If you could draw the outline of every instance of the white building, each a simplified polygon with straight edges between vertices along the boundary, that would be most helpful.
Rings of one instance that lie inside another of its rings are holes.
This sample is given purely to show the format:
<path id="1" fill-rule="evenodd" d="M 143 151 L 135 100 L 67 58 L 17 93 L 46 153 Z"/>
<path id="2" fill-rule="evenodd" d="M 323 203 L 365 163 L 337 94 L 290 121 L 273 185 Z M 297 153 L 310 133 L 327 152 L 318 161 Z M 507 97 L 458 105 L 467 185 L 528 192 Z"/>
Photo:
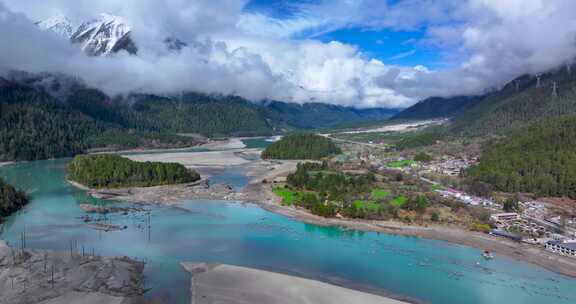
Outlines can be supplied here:
<path id="1" fill-rule="evenodd" d="M 520 220 L 520 215 L 517 213 L 496 213 L 498 214 L 493 214 L 491 215 L 491 219 L 496 222 L 503 222 Z"/>
<path id="2" fill-rule="evenodd" d="M 545 246 L 547 250 L 561 255 L 568 256 L 576 258 L 576 239 L 572 239 L 574 240 L 556 241 L 557 240 L 548 241 Z"/>

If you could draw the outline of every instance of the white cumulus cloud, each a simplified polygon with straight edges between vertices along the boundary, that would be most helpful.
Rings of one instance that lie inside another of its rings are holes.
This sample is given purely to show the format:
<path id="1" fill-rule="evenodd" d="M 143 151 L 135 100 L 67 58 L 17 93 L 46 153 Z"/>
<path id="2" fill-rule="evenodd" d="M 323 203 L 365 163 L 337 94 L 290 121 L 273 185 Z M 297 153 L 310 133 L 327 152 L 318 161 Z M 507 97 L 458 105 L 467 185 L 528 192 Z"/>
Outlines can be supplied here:
<path id="1" fill-rule="evenodd" d="M 298 12 L 291 17 L 280 19 L 257 12 L 245 12 L 246 0 L 125 0 L 121 1 L 111 0 L 0 0 L 0 68 L 24 70 L 34 72 L 61 72 L 81 77 L 89 84 L 100 88 L 111 94 L 141 91 L 156 93 L 171 93 L 188 90 L 240 95 L 253 100 L 267 98 L 298 102 L 321 102 L 362 107 L 405 107 L 425 97 L 481 93 L 523 74 L 540 72 L 571 60 L 576 53 L 576 2 L 571 0 L 448 0 L 442 1 L 408 0 L 401 1 L 363 0 L 306 1 L 293 7 Z M 67 42 L 53 34 L 38 30 L 32 23 L 58 14 L 82 20 L 103 12 L 118 15 L 130 21 L 139 50 L 138 57 L 122 53 L 104 58 L 87 57 Z M 371 58 L 358 47 L 334 41 L 325 43 L 315 39 L 319 34 L 343 28 L 359 28 L 368 30 L 425 31 L 425 39 L 411 42 L 415 50 L 389 58 Z M 433 48 L 441 52 L 445 68 L 432 68 L 424 64 L 416 66 L 397 66 L 393 60 L 414 54 L 420 47 Z M 191 45 L 180 53 L 166 52 L 161 42 L 166 37 L 177 37 Z"/>

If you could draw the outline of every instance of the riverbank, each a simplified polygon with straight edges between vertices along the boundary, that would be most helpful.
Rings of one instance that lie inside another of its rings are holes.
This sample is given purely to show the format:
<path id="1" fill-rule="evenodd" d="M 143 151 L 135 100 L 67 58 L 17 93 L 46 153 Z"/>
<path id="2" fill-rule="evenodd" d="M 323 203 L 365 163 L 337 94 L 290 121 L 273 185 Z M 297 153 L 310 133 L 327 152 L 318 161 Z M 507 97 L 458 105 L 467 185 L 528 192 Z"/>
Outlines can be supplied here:
<path id="1" fill-rule="evenodd" d="M 551 271 L 572 277 L 576 277 L 576 259 L 561 256 L 547 251 L 542 247 L 516 242 L 507 239 L 470 231 L 457 226 L 445 226 L 435 225 L 419 226 L 390 221 L 372 221 L 357 219 L 323 218 L 312 214 L 304 209 L 294 207 L 282 206 L 280 198 L 273 193 L 271 183 L 276 177 L 285 176 L 295 170 L 298 161 L 266 161 L 262 160 L 252 161 L 247 160 L 241 166 L 246 170 L 246 174 L 249 179 L 248 185 L 238 192 L 225 185 L 215 187 L 180 185 L 108 190 L 99 190 L 90 194 L 100 198 L 119 200 L 138 203 L 148 203 L 152 202 L 172 206 L 183 200 L 205 199 L 234 201 L 257 204 L 264 209 L 302 222 L 325 226 L 340 226 L 351 229 L 417 237 L 439 240 L 489 251 L 521 261 L 537 265 Z M 206 162 L 198 156 L 201 152 L 178 159 L 194 166 Z M 217 156 L 210 159 L 218 161 L 230 156 L 230 154 L 217 152 Z M 154 160 L 164 158 L 155 154 L 148 157 Z M 204 169 L 213 168 L 207 165 Z M 241 153 L 240 150 L 233 153 Z"/>
<path id="2" fill-rule="evenodd" d="M 316 216 L 303 209 L 291 207 L 285 207 L 275 203 L 261 203 L 261 207 L 269 211 L 306 223 L 324 226 L 338 226 L 353 230 L 368 231 L 438 240 L 471 247 L 481 250 L 485 250 L 523 262 L 534 264 L 553 272 L 576 278 L 576 259 L 562 256 L 548 251 L 543 248 L 528 244 L 516 242 L 503 238 L 497 237 L 482 233 L 466 230 L 456 226 L 429 225 L 425 226 L 409 225 L 400 222 L 390 221 L 372 221 L 356 219 L 348 219 L 326 218 Z"/>
<path id="3" fill-rule="evenodd" d="M 95 198 L 101 199 L 122 201 L 141 204 L 159 204 L 169 206 L 178 205 L 181 201 L 190 200 L 212 200 L 245 201 L 244 194 L 234 191 L 230 185 L 222 184 L 210 185 L 206 179 L 198 182 L 187 184 L 168 185 L 151 187 L 136 187 L 116 189 L 87 189 L 89 195 Z"/>
<path id="4" fill-rule="evenodd" d="M 21 304 L 37 304 L 75 303 L 96 304 L 106 303 L 123 304 L 138 304 L 143 303 L 142 275 L 145 264 L 128 258 L 104 257 L 82 252 L 77 247 L 68 252 L 64 252 L 37 250 L 23 250 L 10 247 L 4 242 L 0 240 L 0 303 Z"/>
<path id="5" fill-rule="evenodd" d="M 0 162 L 0 167 L 14 163 L 15 162 Z"/>
<path id="6" fill-rule="evenodd" d="M 192 304 L 210 304 L 223 303 L 234 304 L 255 303 L 278 304 L 310 303 L 319 304 L 331 304 L 335 302 L 345 304 L 404 304 L 408 303 L 389 298 L 362 292 L 312 280 L 261 270 L 222 264 L 191 263 L 185 262 L 180 264 L 192 274 L 191 285 Z"/>
<path id="7" fill-rule="evenodd" d="M 274 163 L 263 161 L 258 161 L 246 167 L 247 173 L 259 182 L 252 182 L 240 191 L 234 191 L 233 187 L 227 184 L 219 184 L 211 183 L 209 179 L 204 179 L 197 182 L 186 184 L 168 185 L 149 187 L 136 187 L 112 189 L 92 189 L 73 181 L 66 179 L 73 186 L 85 191 L 94 198 L 121 201 L 142 204 L 147 204 L 151 203 L 172 206 L 180 204 L 181 201 L 190 200 L 218 200 L 253 203 L 254 202 L 269 201 L 273 199 L 272 194 L 268 193 L 261 183 L 263 179 L 273 180 L 275 176 L 282 175 L 293 170 L 296 166 L 297 162 L 292 161 L 279 163 Z M 215 170 L 211 167 L 206 167 L 205 170 Z"/>
<path id="8" fill-rule="evenodd" d="M 470 231 L 458 226 L 434 225 L 409 225 L 401 222 L 337 218 L 326 218 L 314 215 L 305 209 L 292 206 L 282 206 L 280 198 L 272 192 L 272 186 L 268 183 L 263 183 L 264 180 L 270 181 L 279 176 L 286 176 L 295 169 L 298 161 L 271 161 L 278 164 L 275 170 L 267 171 L 254 165 L 247 168 L 247 174 L 251 179 L 249 185 L 243 189 L 245 201 L 252 202 L 266 210 L 275 213 L 306 223 L 324 226 L 340 226 L 349 229 L 417 237 L 445 241 L 450 243 L 472 247 L 483 251 L 487 250 L 517 260 L 537 265 L 553 272 L 576 278 L 576 258 L 565 257 L 548 251 L 544 248 L 482 233 Z"/>

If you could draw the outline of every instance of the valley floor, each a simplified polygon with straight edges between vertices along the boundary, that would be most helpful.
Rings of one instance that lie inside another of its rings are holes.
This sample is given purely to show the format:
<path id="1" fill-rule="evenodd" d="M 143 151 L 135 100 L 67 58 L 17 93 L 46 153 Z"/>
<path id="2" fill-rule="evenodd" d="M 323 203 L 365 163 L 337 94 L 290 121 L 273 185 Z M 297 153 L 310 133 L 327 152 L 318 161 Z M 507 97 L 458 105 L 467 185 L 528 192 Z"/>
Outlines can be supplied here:
<path id="1" fill-rule="evenodd" d="M 489 251 L 518 260 L 538 265 L 551 271 L 576 278 L 576 259 L 565 257 L 549 252 L 542 248 L 468 230 L 455 226 L 425 225 L 427 226 L 411 225 L 393 221 L 374 221 L 357 219 L 325 218 L 314 215 L 304 209 L 290 206 L 281 206 L 281 199 L 272 192 L 271 182 L 278 176 L 285 176 L 295 170 L 298 161 L 276 161 L 250 160 L 246 158 L 246 154 L 253 155 L 259 153 L 253 149 L 239 149 L 231 151 L 221 151 L 186 153 L 173 153 L 174 157 L 161 154 L 149 154 L 137 158 L 137 160 L 174 161 L 182 163 L 189 167 L 205 171 L 220 170 L 230 162 L 244 168 L 249 179 L 249 184 L 240 191 L 234 191 L 229 187 L 215 186 L 179 185 L 144 188 L 138 188 L 92 191 L 92 195 L 119 200 L 142 203 L 151 201 L 168 205 L 178 205 L 178 201 L 196 199 L 208 199 L 237 201 L 256 204 L 267 210 L 304 222 L 321 225 L 341 226 L 350 229 L 420 237 L 445 241 Z"/>

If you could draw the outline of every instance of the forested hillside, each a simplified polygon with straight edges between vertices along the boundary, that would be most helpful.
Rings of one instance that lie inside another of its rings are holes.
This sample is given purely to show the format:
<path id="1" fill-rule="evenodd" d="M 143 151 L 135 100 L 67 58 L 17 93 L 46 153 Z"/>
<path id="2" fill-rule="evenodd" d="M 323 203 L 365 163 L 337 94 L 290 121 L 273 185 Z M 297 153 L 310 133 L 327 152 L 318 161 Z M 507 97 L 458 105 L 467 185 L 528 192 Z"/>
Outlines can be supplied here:
<path id="1" fill-rule="evenodd" d="M 28 200 L 25 193 L 17 190 L 13 187 L 5 182 L 1 177 L 0 180 L 0 220 L 1 222 L 1 217 L 5 217 L 18 210 L 28 203 Z"/>
<path id="2" fill-rule="evenodd" d="M 576 67 L 561 67 L 554 71 L 540 75 L 523 76 L 509 83 L 499 91 L 489 94 L 479 102 L 456 118 L 451 128 L 452 133 L 465 136 L 476 135 L 487 135 L 505 132 L 509 130 L 522 127 L 544 118 L 555 117 L 576 112 Z"/>
<path id="3" fill-rule="evenodd" d="M 576 199 L 576 115 L 568 115 L 537 122 L 528 127 L 522 128 L 511 133 L 507 136 L 493 141 L 485 147 L 480 160 L 480 164 L 470 169 L 468 173 L 471 178 L 490 183 L 499 191 L 514 192 L 534 192 L 540 195 L 551 196 L 567 196 Z"/>
<path id="4" fill-rule="evenodd" d="M 150 95 L 142 95 L 133 97 L 136 101 L 132 106 L 130 115 L 131 119 L 130 124 L 132 128 L 151 128 L 158 131 L 168 131 L 178 133 L 198 133 L 207 136 L 248 136 L 271 135 L 273 130 L 265 115 L 259 107 L 239 97 L 231 96 L 213 96 L 201 94 L 190 93 L 174 98 L 161 97 Z"/>
<path id="5" fill-rule="evenodd" d="M 115 105 L 104 100 L 97 92 L 86 90 L 81 90 L 70 96 L 69 102 L 63 102 L 55 99 L 42 90 L 28 86 L 4 81 L 0 88 L 0 160 L 33 160 L 69 156 L 84 152 L 90 148 L 109 146 L 125 147 L 146 146 L 147 143 L 164 146 L 189 146 L 195 143 L 194 139 L 164 134 L 151 128 L 130 128 L 131 124 L 135 124 L 134 119 L 143 116 L 136 113 L 131 116 L 125 115 L 127 107 Z"/>
<path id="6" fill-rule="evenodd" d="M 421 120 L 439 118 L 447 118 L 456 116 L 464 112 L 473 106 L 483 98 L 480 96 L 460 96 L 456 97 L 447 98 L 437 97 L 433 97 L 425 99 L 395 115 L 392 119 L 405 120 Z"/>
<path id="7" fill-rule="evenodd" d="M 269 101 L 262 104 L 267 116 L 276 125 L 280 127 L 302 129 L 330 128 L 346 124 L 353 124 L 365 122 L 380 121 L 386 120 L 396 114 L 400 110 L 394 109 L 375 108 L 371 109 L 359 109 L 348 107 L 319 103 L 310 103 L 302 104 L 288 103 L 276 101 Z"/>
<path id="8" fill-rule="evenodd" d="M 340 149 L 328 138 L 313 134 L 302 133 L 287 136 L 267 147 L 262 154 L 262 159 L 303 159 L 318 160 L 331 155 L 341 153 Z"/>
<path id="9" fill-rule="evenodd" d="M 87 116 L 57 102 L 46 94 L 25 86 L 13 85 L 0 87 L 0 160 L 26 160 L 43 159 L 60 156 L 67 156 L 79 153 L 89 147 L 89 138 L 103 131 L 104 125 Z"/>
<path id="10" fill-rule="evenodd" d="M 46 74 L 36 75 L 16 72 L 9 78 L 0 78 L 0 160 L 31 160 L 71 156 L 95 148 L 112 148 L 116 149 L 140 147 L 162 148 L 190 146 L 199 143 L 193 138 L 175 135 L 181 133 L 192 133 L 211 137 L 234 136 L 264 136 L 295 129 L 324 127 L 342 123 L 386 118 L 389 110 L 379 109 L 362 110 L 321 104 L 299 105 L 277 102 L 263 104 L 253 103 L 239 97 L 190 93 L 171 96 L 136 94 L 115 98 L 111 98 L 100 91 L 86 87 L 79 81 L 66 76 Z"/>
<path id="11" fill-rule="evenodd" d="M 100 154 L 102 155 L 79 155 L 74 158 L 68 167 L 69 178 L 83 185 L 93 188 L 145 187 L 161 185 L 188 183 L 199 180 L 200 176 L 197 172 L 189 170 L 181 164 L 173 163 L 147 162 L 138 162 L 116 155 Z"/>

